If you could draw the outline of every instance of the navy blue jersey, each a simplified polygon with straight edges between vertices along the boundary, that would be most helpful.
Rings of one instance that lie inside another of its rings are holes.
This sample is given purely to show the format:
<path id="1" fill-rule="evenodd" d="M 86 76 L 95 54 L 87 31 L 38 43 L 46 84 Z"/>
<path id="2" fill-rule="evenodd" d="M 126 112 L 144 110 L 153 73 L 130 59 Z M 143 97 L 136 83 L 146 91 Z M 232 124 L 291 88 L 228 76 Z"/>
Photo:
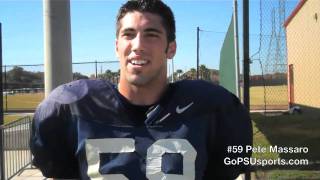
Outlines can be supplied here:
<path id="1" fill-rule="evenodd" d="M 169 85 L 169 92 L 148 110 L 146 116 L 135 116 L 122 101 L 116 88 L 110 83 L 100 80 L 79 80 L 58 87 L 39 105 L 34 116 L 31 149 L 34 156 L 33 164 L 40 169 L 46 177 L 87 179 L 138 180 L 179 179 L 183 180 L 222 179 L 234 179 L 245 169 L 243 165 L 233 166 L 224 164 L 224 158 L 228 157 L 233 158 L 251 156 L 247 153 L 227 154 L 227 145 L 252 145 L 252 129 L 250 120 L 247 112 L 236 97 L 223 88 L 204 81 L 181 81 Z"/>

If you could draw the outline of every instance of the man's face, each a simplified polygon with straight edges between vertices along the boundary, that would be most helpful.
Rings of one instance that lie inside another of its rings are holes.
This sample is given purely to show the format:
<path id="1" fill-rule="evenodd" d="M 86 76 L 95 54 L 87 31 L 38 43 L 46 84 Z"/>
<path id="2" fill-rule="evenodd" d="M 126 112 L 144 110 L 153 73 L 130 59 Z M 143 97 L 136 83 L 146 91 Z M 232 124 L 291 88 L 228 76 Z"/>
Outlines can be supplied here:
<path id="1" fill-rule="evenodd" d="M 166 69 L 167 65 L 167 59 L 171 59 L 175 55 L 176 47 L 175 41 L 168 44 L 166 31 L 161 23 L 161 17 L 151 13 L 134 11 L 126 14 L 120 21 L 121 25 L 120 24 L 119 34 L 116 40 L 116 53 L 120 61 L 121 77 L 127 83 L 139 86 L 160 82 L 166 77 L 167 71 Z"/>

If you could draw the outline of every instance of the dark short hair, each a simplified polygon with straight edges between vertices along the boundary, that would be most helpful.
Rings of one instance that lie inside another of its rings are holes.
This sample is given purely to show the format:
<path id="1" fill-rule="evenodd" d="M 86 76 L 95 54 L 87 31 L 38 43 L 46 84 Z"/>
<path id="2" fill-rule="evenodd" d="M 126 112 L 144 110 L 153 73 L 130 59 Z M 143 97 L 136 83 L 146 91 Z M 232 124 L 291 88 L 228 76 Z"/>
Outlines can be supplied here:
<path id="1" fill-rule="evenodd" d="M 175 22 L 173 13 L 171 9 L 165 4 L 160 0 L 130 0 L 123 4 L 119 10 L 116 21 L 116 36 L 118 37 L 121 24 L 120 22 L 121 20 L 127 13 L 135 11 L 142 12 L 147 12 L 158 15 L 160 16 L 162 20 L 162 24 L 167 34 L 167 38 L 168 42 L 172 42 L 176 39 L 175 32 Z"/>

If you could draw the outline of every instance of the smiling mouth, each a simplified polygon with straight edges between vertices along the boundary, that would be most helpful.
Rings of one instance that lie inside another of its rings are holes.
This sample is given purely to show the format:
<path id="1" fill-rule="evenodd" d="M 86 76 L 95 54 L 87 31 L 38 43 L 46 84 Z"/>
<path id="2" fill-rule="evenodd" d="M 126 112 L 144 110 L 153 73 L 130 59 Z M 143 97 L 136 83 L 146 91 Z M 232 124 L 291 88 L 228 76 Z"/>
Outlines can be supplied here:
<path id="1" fill-rule="evenodd" d="M 148 62 L 147 60 L 129 60 L 128 62 L 133 65 L 138 66 L 143 66 L 149 63 Z"/>

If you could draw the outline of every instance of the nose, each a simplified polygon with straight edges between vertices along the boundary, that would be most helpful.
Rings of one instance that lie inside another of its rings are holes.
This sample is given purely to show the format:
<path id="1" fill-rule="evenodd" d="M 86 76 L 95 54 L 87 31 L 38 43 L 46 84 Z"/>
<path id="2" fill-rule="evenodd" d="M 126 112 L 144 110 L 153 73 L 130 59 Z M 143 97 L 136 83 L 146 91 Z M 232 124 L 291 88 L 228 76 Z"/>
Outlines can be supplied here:
<path id="1" fill-rule="evenodd" d="M 138 33 L 135 37 L 134 40 L 133 38 L 131 42 L 132 46 L 132 51 L 137 52 L 135 53 L 139 52 L 143 52 L 144 50 L 144 44 L 142 35 Z"/>

